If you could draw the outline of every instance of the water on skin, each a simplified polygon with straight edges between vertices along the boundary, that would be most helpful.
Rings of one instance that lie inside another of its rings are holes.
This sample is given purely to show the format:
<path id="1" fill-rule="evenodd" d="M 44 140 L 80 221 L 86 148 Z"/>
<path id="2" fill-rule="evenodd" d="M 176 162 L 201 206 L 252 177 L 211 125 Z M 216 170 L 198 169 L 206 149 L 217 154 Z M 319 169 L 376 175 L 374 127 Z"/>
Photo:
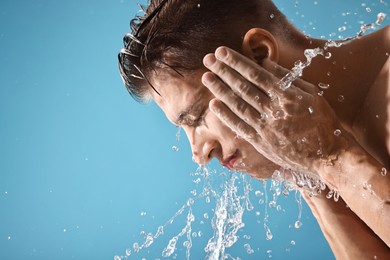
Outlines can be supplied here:
<path id="1" fill-rule="evenodd" d="M 207 255 L 206 259 L 224 259 L 228 258 L 236 259 L 226 253 L 226 249 L 232 247 L 239 239 L 237 232 L 245 226 L 242 219 L 245 211 L 252 211 L 254 207 L 250 200 L 249 196 L 253 189 L 244 174 L 233 172 L 229 172 L 228 176 L 222 186 L 221 192 L 217 192 L 211 181 L 211 174 L 206 167 L 200 166 L 194 174 L 196 178 L 193 182 L 197 185 L 203 183 L 203 188 L 201 192 L 190 192 L 194 197 L 189 199 L 164 225 L 158 227 L 155 233 L 140 232 L 144 240 L 140 246 L 136 241 L 133 245 L 133 255 L 138 253 L 142 250 L 151 246 L 157 239 L 163 235 L 166 228 L 173 223 L 175 219 L 187 211 L 186 224 L 178 234 L 170 239 L 161 254 L 164 257 L 170 257 L 177 251 L 177 244 L 180 239 L 186 239 L 182 244 L 186 250 L 186 259 L 190 259 L 190 253 L 192 246 L 192 237 L 197 237 L 202 235 L 201 231 L 192 233 L 192 224 L 196 218 L 192 212 L 192 205 L 201 198 L 205 198 L 206 203 L 210 203 L 210 197 L 214 199 L 216 203 L 211 223 L 214 232 L 204 249 Z M 307 190 L 310 196 L 321 193 L 327 187 L 322 181 L 312 176 L 292 171 L 293 182 L 282 180 L 280 171 L 276 171 L 271 182 L 270 191 L 273 199 L 268 203 L 267 181 L 263 182 L 265 192 L 255 191 L 256 198 L 265 195 L 265 201 L 260 199 L 258 204 L 264 204 L 264 217 L 263 221 L 266 239 L 270 240 L 274 237 L 268 225 L 269 218 L 268 207 L 277 208 L 277 200 L 280 195 L 288 196 L 291 190 L 295 190 L 295 199 L 298 206 L 298 217 L 294 224 L 294 228 L 300 228 L 302 224 L 302 201 L 301 194 L 296 188 Z M 376 23 L 363 25 L 357 35 L 340 41 L 329 40 L 323 49 L 319 48 L 305 50 L 306 62 L 297 61 L 292 69 L 279 83 L 280 88 L 285 90 L 291 86 L 293 81 L 301 76 L 304 69 L 310 65 L 313 58 L 321 55 L 328 59 L 331 57 L 331 52 L 326 52 L 329 48 L 338 47 L 362 36 L 367 30 L 374 29 L 376 25 L 380 25 L 387 16 L 383 13 L 378 13 Z M 338 201 L 339 195 L 336 190 L 330 190 L 326 197 Z M 131 249 L 126 249 L 124 256 L 114 256 L 114 260 L 126 259 L 132 255 Z M 240 193 L 236 183 L 241 177 L 244 185 L 243 194 Z M 244 246 L 248 254 L 255 253 L 248 242 Z M 321 89 L 329 89 L 329 84 L 319 83 Z M 180 126 L 175 136 L 178 142 L 180 139 Z M 386 176 L 387 172 L 386 168 L 382 168 L 381 175 Z M 337 137 L 342 132 L 337 128 L 334 133 Z M 202 218 L 209 219 L 208 213 L 204 213 Z M 171 150 L 179 151 L 178 146 L 173 146 Z M 344 31 L 346 27 L 339 27 L 339 31 Z M 366 183 L 366 189 L 370 191 L 370 185 Z M 269 257 L 272 257 L 272 251 L 268 250 Z M 343 101 L 345 97 L 339 97 L 339 102 Z M 295 245 L 295 241 L 291 240 L 291 245 Z M 314 112 L 310 106 L 309 111 Z M 257 217 L 261 214 L 256 212 Z M 244 236 L 247 240 L 249 236 Z"/>

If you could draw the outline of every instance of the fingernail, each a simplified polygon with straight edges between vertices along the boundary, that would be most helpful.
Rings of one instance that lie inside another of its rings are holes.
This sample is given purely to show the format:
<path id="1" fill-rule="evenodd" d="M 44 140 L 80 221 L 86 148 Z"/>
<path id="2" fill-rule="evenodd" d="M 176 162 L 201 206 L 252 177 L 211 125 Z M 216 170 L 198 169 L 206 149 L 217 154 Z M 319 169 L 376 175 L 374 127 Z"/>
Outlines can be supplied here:
<path id="1" fill-rule="evenodd" d="M 209 105 L 210 110 L 214 113 L 219 117 L 220 116 L 220 112 L 221 112 L 219 107 L 218 104 L 218 100 L 214 98 L 215 99 L 210 100 Z"/>
<path id="2" fill-rule="evenodd" d="M 215 63 L 216 59 L 214 54 L 209 54 L 205 56 L 203 60 L 204 65 L 207 67 L 213 65 Z"/>
<path id="3" fill-rule="evenodd" d="M 207 72 L 203 74 L 202 79 L 202 83 L 206 86 L 212 83 L 213 79 L 213 74 L 209 72 Z"/>
<path id="4" fill-rule="evenodd" d="M 217 58 L 221 60 L 222 59 L 224 59 L 227 55 L 227 53 L 226 48 L 222 47 L 220 47 L 216 50 L 215 54 Z"/>

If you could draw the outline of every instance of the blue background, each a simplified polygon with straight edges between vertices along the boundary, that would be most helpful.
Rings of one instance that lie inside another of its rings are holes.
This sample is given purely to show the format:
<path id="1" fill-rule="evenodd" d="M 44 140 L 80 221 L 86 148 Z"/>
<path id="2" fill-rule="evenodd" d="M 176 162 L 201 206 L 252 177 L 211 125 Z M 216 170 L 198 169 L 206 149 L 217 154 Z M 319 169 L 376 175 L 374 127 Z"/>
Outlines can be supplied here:
<path id="1" fill-rule="evenodd" d="M 176 138 L 176 128 L 170 124 L 155 104 L 141 105 L 131 99 L 124 87 L 117 70 L 117 54 L 122 45 L 122 37 L 129 29 L 129 22 L 138 9 L 134 0 L 80 0 L 76 1 L 42 0 L 21 1 L 1 0 L 0 5 L 0 259 L 113 259 L 115 255 L 124 255 L 127 248 L 132 248 L 134 242 L 143 243 L 142 231 L 155 233 L 158 226 L 165 224 L 192 195 L 190 191 L 198 189 L 191 174 L 198 167 L 191 161 L 191 153 L 185 136 L 178 142 Z M 270 210 L 269 225 L 275 238 L 266 242 L 263 225 L 264 207 L 253 198 L 254 211 L 245 213 L 245 229 L 239 232 L 241 239 L 229 252 L 232 256 L 249 259 L 329 259 L 333 256 L 313 217 L 305 204 L 302 218 L 303 226 L 299 229 L 291 228 L 299 213 L 293 195 L 279 199 L 283 211 Z M 299 28 L 312 36 L 337 39 L 339 35 L 348 36 L 356 35 L 361 22 L 375 22 L 378 11 L 390 14 L 389 5 L 378 0 L 366 1 L 309 0 L 291 1 L 277 0 L 277 4 Z M 201 259 L 205 254 L 203 249 L 211 235 L 210 220 L 203 219 L 203 213 L 210 212 L 215 205 L 200 199 L 192 206 L 196 218 L 192 227 L 193 231 L 203 230 L 200 238 L 195 237 L 190 259 Z M 161 252 L 172 236 L 178 234 L 185 225 L 186 210 L 152 246 L 136 254 L 132 252 L 131 259 L 161 259 Z M 179 239 L 176 259 L 183 259 L 186 253 Z M 248 242 L 256 253 L 249 255 L 243 247 Z M 263 190 L 262 184 L 252 180 L 253 190 Z M 179 146 L 179 152 L 172 151 L 172 145 Z M 346 30 L 342 33 L 337 29 L 346 25 Z"/>

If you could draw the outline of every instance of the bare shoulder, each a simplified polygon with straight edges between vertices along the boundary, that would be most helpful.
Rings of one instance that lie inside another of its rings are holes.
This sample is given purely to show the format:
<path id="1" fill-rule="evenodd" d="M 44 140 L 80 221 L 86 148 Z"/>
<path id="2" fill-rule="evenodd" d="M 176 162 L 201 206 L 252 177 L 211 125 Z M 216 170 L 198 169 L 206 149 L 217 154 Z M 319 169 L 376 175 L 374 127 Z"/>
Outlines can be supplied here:
<path id="1" fill-rule="evenodd" d="M 385 27 L 384 26 L 385 35 L 387 43 L 387 46 L 390 50 L 390 25 L 389 25 Z"/>
<path id="2" fill-rule="evenodd" d="M 365 101 L 357 115 L 353 128 L 358 142 L 370 153 L 378 160 L 388 167 L 390 167 L 390 50 L 386 55 L 386 59 L 376 77 L 374 82 L 370 88 Z M 390 37 L 390 26 L 389 28 L 385 28 L 389 33 L 386 33 L 387 37 Z M 389 49 L 390 47 L 390 38 L 389 39 Z"/>

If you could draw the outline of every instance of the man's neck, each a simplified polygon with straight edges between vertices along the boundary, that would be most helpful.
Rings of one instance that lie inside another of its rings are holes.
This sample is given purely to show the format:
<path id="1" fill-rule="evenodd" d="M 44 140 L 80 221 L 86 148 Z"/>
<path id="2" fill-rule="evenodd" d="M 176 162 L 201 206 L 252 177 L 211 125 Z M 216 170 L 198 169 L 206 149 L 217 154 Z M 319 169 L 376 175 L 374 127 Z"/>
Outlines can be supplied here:
<path id="1" fill-rule="evenodd" d="M 318 87 L 318 92 L 324 91 L 324 96 L 338 115 L 341 121 L 350 127 L 357 112 L 364 101 L 367 94 L 370 88 L 384 64 L 389 57 L 385 53 L 390 53 L 389 44 L 390 26 L 381 30 L 350 42 L 339 47 L 330 47 L 324 52 L 330 52 L 332 56 L 328 59 L 320 55 L 312 60 L 312 64 L 303 71 L 302 78 L 307 81 L 317 86 L 320 84 L 329 85 L 325 90 Z M 324 48 L 326 41 L 317 39 L 305 38 L 301 42 L 305 43 L 298 47 L 292 47 L 287 45 L 281 46 L 279 64 L 291 70 L 297 60 L 306 61 L 304 54 L 304 49 Z"/>

